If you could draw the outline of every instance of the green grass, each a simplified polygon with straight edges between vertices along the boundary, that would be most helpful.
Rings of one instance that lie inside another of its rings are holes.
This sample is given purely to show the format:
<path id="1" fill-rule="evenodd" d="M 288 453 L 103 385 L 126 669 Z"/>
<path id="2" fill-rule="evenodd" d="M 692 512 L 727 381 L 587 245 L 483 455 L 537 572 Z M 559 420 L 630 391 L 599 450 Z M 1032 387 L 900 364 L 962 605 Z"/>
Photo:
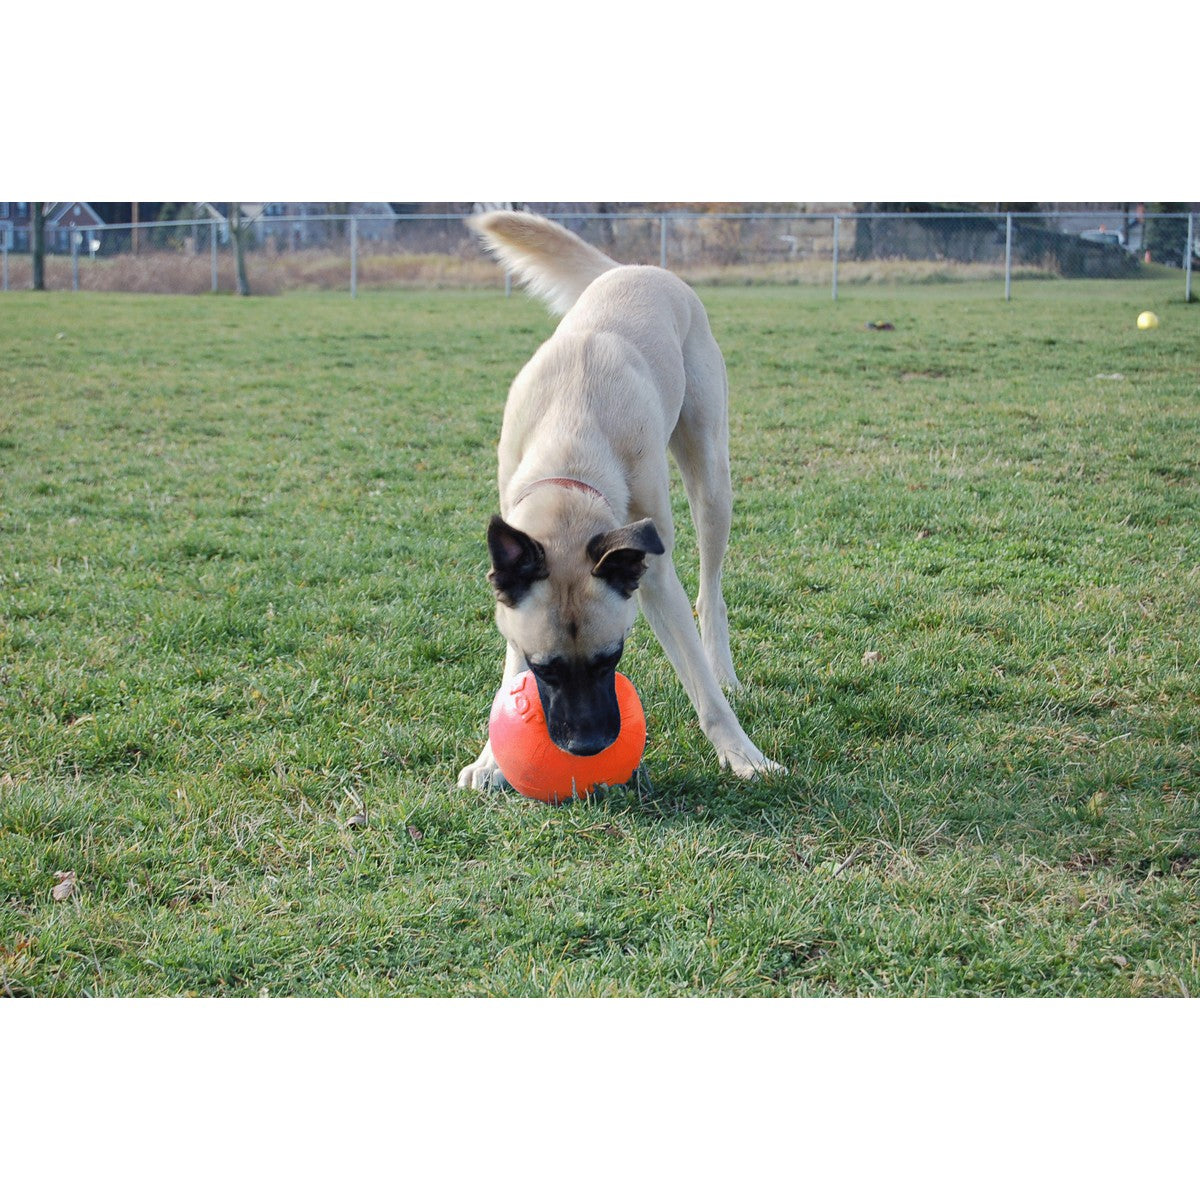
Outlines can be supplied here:
<path id="1" fill-rule="evenodd" d="M 0 307 L 0 995 L 835 996 L 1157 996 L 1200 992 L 1200 818 L 1197 789 L 1200 569 L 1200 310 L 1174 301 L 1175 283 L 1023 283 L 1007 305 L 994 284 L 844 290 L 838 304 L 805 287 L 704 290 L 730 368 L 737 511 L 726 576 L 736 662 L 747 689 L 734 702 L 752 739 L 792 769 L 787 779 L 745 784 L 722 775 L 659 648 L 640 623 L 624 663 L 648 709 L 650 791 L 620 789 L 557 810 L 516 796 L 459 793 L 453 779 L 478 750 L 502 658 L 486 586 L 483 527 L 494 506 L 494 446 L 508 380 L 553 325 L 533 302 L 486 293 L 294 295 L 268 299 L 6 294 Z M 693 541 L 679 494 L 681 574 L 694 589 Z M 51 898 L 59 871 L 76 872 L 74 895 Z M 1163 319 L 1151 335 L 1133 327 L 1146 306 Z"/>

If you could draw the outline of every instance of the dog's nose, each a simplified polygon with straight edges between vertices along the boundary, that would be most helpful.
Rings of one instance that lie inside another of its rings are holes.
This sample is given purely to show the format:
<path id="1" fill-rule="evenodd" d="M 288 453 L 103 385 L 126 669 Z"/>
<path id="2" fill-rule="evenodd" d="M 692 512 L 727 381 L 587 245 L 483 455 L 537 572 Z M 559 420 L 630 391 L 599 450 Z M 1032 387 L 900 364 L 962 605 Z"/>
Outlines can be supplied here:
<path id="1" fill-rule="evenodd" d="M 610 746 L 617 739 L 595 734 L 571 736 L 562 748 L 573 755 L 586 757 L 598 754 Z"/>

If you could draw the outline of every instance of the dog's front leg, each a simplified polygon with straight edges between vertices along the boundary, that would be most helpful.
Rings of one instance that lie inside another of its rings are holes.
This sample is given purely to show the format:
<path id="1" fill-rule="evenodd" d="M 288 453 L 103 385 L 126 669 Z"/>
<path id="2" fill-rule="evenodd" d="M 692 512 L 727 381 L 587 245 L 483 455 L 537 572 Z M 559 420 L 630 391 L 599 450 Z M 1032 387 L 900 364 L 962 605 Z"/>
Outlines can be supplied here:
<path id="1" fill-rule="evenodd" d="M 489 738 L 479 756 L 474 762 L 461 770 L 458 779 L 458 788 L 481 790 L 500 789 L 506 786 L 507 782 L 494 756 Z M 523 654 L 508 642 L 505 658 L 503 685 L 507 685 L 515 676 L 527 669 L 528 664 Z"/>
<path id="2" fill-rule="evenodd" d="M 643 578 L 638 594 L 643 612 L 677 673 L 697 713 L 703 731 L 717 751 L 720 764 L 743 778 L 753 778 L 761 774 L 784 771 L 783 767 L 763 754 L 746 735 L 715 677 L 699 635 L 688 598 L 669 559 L 658 559 Z"/>

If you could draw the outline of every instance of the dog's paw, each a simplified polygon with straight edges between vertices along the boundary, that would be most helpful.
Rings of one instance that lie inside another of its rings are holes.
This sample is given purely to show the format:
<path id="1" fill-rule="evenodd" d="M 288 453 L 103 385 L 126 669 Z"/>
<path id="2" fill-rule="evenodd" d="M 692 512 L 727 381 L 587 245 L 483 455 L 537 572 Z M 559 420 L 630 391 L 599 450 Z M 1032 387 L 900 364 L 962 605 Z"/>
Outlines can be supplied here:
<path id="1" fill-rule="evenodd" d="M 750 753 L 739 750 L 723 752 L 719 756 L 720 764 L 742 779 L 754 779 L 772 774 L 787 775 L 787 768 L 768 758 L 755 748 Z"/>
<path id="2" fill-rule="evenodd" d="M 507 782 L 489 748 L 485 750 L 478 759 L 460 772 L 457 783 L 459 788 L 474 790 L 501 790 L 507 786 Z"/>

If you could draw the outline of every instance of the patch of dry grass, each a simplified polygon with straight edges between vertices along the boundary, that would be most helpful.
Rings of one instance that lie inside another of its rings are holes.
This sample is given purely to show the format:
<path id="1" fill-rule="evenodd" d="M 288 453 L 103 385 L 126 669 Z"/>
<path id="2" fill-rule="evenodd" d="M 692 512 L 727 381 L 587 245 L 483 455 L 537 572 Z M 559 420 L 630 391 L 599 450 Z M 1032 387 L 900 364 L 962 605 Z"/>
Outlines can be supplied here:
<path id="1" fill-rule="evenodd" d="M 890 285 L 996 281 L 1004 278 L 1003 264 L 984 262 L 969 263 L 897 259 L 857 261 L 843 259 L 839 261 L 838 274 L 839 284 L 879 284 Z M 831 285 L 833 276 L 831 259 L 808 258 L 791 261 L 722 265 L 709 265 L 680 269 L 681 276 L 694 286 L 780 284 Z M 1013 280 L 1045 279 L 1058 277 L 1051 269 L 1024 267 L 1013 271 Z"/>
<path id="2" fill-rule="evenodd" d="M 212 292 L 212 271 L 210 255 L 156 251 L 79 261 L 79 286 L 81 291 L 189 295 Z M 424 288 L 497 286 L 503 279 L 495 265 L 483 259 L 434 254 L 377 254 L 367 252 L 358 257 L 358 285 L 367 288 Z M 266 252 L 247 254 L 247 273 L 252 295 L 276 295 L 296 291 L 349 291 L 351 283 L 350 256 L 322 249 L 281 254 Z M 73 289 L 72 261 L 63 255 L 46 257 L 46 288 L 53 292 Z M 31 262 L 27 256 L 9 256 L 9 288 L 14 291 L 28 290 L 32 283 Z M 233 257 L 223 250 L 218 259 L 217 291 L 228 293 L 236 290 Z"/>
<path id="3" fill-rule="evenodd" d="M 79 261 L 79 290 L 97 292 L 199 295 L 213 291 L 211 260 L 207 253 L 156 251 Z M 358 287 L 369 289 L 501 287 L 504 276 L 494 264 L 482 257 L 432 253 L 376 253 L 368 250 L 360 253 L 357 269 Z M 352 283 L 349 252 L 310 250 L 285 253 L 263 251 L 247 255 L 247 271 L 252 295 L 276 295 L 296 291 L 348 291 Z M 725 262 L 715 249 L 713 260 L 673 266 L 693 286 L 780 284 L 830 285 L 832 281 L 831 253 L 789 260 Z M 856 261 L 844 258 L 839 263 L 838 280 L 846 285 L 972 282 L 1003 280 L 1003 264 L 900 260 Z M 73 289 L 72 261 L 64 256 L 47 256 L 46 287 L 53 292 Z M 28 290 L 31 286 L 31 266 L 28 256 L 9 256 L 9 290 Z M 223 250 L 218 259 L 217 292 L 236 291 L 232 254 Z M 1023 267 L 1012 276 L 1020 280 L 1055 277 L 1052 270 Z M 657 263 L 657 248 L 635 256 L 620 257 Z"/>

